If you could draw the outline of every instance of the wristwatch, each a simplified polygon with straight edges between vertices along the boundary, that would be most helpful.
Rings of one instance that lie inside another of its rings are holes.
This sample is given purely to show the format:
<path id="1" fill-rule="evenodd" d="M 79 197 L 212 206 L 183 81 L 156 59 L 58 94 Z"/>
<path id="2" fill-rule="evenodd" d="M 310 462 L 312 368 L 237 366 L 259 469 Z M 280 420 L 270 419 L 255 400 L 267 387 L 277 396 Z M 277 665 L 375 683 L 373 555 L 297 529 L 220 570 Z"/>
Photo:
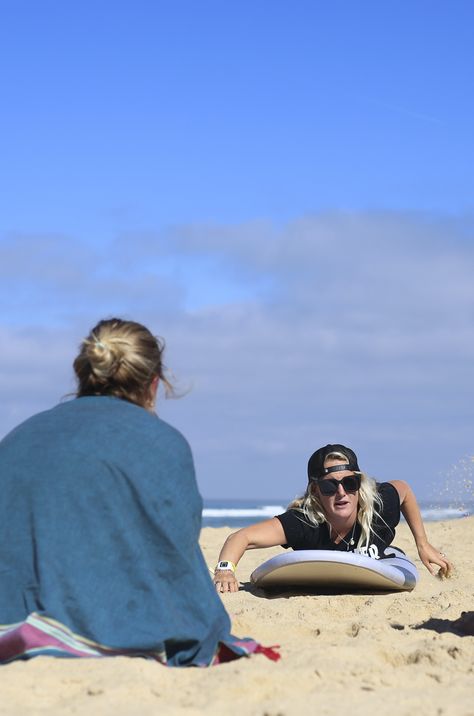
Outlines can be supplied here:
<path id="1" fill-rule="evenodd" d="M 227 561 L 219 561 L 215 569 L 215 571 L 231 571 L 235 574 L 236 566 L 233 562 L 229 561 L 225 560 Z"/>

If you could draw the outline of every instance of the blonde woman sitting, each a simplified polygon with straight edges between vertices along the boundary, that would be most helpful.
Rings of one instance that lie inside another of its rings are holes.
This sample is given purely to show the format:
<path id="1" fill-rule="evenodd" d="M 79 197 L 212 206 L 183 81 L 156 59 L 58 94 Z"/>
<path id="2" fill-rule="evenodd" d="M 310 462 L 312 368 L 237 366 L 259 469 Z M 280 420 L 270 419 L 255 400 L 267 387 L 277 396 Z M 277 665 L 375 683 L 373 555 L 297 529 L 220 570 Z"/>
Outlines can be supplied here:
<path id="1" fill-rule="evenodd" d="M 41 655 L 87 657 L 123 655 L 147 657 L 172 666 L 198 665 L 203 667 L 260 650 L 252 639 L 238 640 L 230 634 L 230 620 L 216 592 L 198 543 L 203 502 L 197 487 L 191 450 L 183 435 L 155 415 L 155 401 L 160 381 L 170 391 L 162 363 L 163 344 L 144 326 L 136 322 L 113 318 L 100 321 L 82 342 L 74 366 L 77 382 L 77 396 L 28 419 L 0 442 L 0 663 Z"/>

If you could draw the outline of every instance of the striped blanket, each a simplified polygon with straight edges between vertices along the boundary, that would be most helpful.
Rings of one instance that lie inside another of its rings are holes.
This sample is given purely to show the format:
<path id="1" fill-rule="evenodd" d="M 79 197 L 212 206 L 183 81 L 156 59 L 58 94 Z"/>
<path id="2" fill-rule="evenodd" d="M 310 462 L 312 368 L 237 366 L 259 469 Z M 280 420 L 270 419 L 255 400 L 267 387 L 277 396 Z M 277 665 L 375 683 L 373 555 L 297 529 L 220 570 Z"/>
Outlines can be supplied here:
<path id="1" fill-rule="evenodd" d="M 166 651 L 116 650 L 79 636 L 60 623 L 46 617 L 33 613 L 24 622 L 8 625 L 0 625 L 0 663 L 6 663 L 20 659 L 27 659 L 40 656 L 63 657 L 67 658 L 121 656 L 140 657 L 154 660 L 167 665 Z M 219 643 L 210 663 L 198 663 L 197 666 L 211 666 L 255 653 L 261 653 L 273 660 L 277 660 L 281 657 L 274 647 L 263 647 L 251 639 L 232 639 Z"/>

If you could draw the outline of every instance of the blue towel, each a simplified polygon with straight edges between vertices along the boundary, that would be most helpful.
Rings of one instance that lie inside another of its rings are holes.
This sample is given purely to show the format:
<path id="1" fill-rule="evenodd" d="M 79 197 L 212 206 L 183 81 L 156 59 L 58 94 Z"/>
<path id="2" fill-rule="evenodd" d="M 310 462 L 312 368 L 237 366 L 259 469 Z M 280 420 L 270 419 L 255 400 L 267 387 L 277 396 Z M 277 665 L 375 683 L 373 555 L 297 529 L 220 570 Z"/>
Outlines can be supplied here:
<path id="1" fill-rule="evenodd" d="M 198 543 L 201 521 L 202 502 L 196 483 L 191 452 L 181 433 L 139 406 L 111 397 L 85 397 L 67 401 L 26 421 L 0 441 L 0 625 L 17 625 L 36 615 L 56 621 L 81 638 L 118 652 L 162 654 L 161 660 L 172 666 L 213 664 L 222 645 L 242 654 L 242 642 L 231 636 L 229 618 L 214 587 Z M 255 651 L 256 643 L 248 639 L 248 651 Z"/>

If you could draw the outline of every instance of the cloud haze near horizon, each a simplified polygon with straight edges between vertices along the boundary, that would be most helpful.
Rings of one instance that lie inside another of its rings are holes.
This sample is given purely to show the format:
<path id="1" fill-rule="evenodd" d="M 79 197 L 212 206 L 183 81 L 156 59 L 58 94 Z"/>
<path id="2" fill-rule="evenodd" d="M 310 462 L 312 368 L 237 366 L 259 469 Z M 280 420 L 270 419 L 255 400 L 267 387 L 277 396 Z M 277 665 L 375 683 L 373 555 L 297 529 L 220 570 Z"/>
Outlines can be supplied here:
<path id="1" fill-rule="evenodd" d="M 474 274 L 473 223 L 472 216 L 440 216 L 395 212 L 319 213 L 279 226 L 263 221 L 234 225 L 184 225 L 154 232 L 128 232 L 105 244 L 94 246 L 74 237 L 55 235 L 9 235 L 0 241 L 0 294 L 4 310 L 1 325 L 0 388 L 3 397 L 0 436 L 36 411 L 48 408 L 74 389 L 71 365 L 81 339 L 100 318 L 116 315 L 140 321 L 167 340 L 166 363 L 176 376 L 182 399 L 159 402 L 159 415 L 183 431 L 193 448 L 200 488 L 206 497 L 290 498 L 305 487 L 306 460 L 314 449 L 329 442 L 344 442 L 356 450 L 362 468 L 381 479 L 407 479 L 424 499 L 444 497 L 445 477 L 459 461 L 472 452 Z M 472 488 L 460 486 L 456 498 L 472 499 Z"/>

